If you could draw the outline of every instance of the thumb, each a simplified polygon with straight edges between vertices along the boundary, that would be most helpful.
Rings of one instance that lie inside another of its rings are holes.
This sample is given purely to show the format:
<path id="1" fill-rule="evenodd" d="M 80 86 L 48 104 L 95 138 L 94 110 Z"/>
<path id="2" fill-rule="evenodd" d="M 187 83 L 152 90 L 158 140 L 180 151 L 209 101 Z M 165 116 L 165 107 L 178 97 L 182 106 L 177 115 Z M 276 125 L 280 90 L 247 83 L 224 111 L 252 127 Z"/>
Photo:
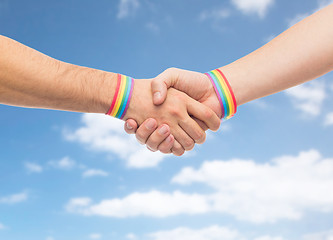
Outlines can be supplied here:
<path id="1" fill-rule="evenodd" d="M 124 130 L 129 134 L 135 134 L 137 129 L 138 125 L 135 120 L 131 119 L 130 119 L 126 120 L 126 121 L 124 125 Z"/>
<path id="2" fill-rule="evenodd" d="M 153 96 L 153 102 L 155 105 L 159 105 L 163 103 L 165 101 L 167 94 L 167 90 L 174 85 L 177 80 L 176 76 L 177 76 L 174 71 L 177 71 L 174 69 L 167 69 L 162 73 L 155 78 L 153 80 L 151 84 L 151 88 Z"/>

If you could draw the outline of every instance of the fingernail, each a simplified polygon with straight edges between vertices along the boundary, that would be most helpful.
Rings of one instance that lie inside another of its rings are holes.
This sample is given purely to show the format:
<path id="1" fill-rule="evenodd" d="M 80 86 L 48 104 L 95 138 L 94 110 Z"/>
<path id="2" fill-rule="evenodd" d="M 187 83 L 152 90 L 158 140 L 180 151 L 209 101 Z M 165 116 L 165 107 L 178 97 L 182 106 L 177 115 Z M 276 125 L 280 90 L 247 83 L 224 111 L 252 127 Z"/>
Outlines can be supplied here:
<path id="1" fill-rule="evenodd" d="M 148 130 L 152 130 L 155 126 L 155 121 L 151 119 L 152 120 L 150 120 L 147 122 L 146 127 Z"/>
<path id="2" fill-rule="evenodd" d="M 168 131 L 168 127 L 164 125 L 164 126 L 159 129 L 159 133 L 162 135 L 166 134 Z"/>
<path id="3" fill-rule="evenodd" d="M 159 92 L 155 92 L 154 94 L 154 98 L 157 100 L 159 100 L 161 97 L 161 93 Z"/>
<path id="4" fill-rule="evenodd" d="M 148 144 L 147 147 L 150 151 L 155 152 L 157 150 L 152 149 Z"/>
<path id="5" fill-rule="evenodd" d="M 126 128 L 130 130 L 134 129 L 133 128 L 129 123 L 126 123 Z"/>

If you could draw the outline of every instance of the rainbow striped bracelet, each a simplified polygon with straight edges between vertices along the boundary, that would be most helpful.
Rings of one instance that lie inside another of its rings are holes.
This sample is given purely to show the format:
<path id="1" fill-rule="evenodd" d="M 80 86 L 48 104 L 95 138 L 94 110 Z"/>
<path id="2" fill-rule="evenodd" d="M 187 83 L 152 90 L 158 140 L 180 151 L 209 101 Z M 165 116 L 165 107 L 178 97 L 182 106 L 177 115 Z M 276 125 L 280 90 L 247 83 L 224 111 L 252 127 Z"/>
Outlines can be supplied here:
<path id="1" fill-rule="evenodd" d="M 235 97 L 232 89 L 224 74 L 218 69 L 216 69 L 209 72 L 205 73 L 211 81 L 215 90 L 216 93 L 221 106 L 222 112 L 222 120 L 224 119 L 225 120 L 229 119 L 234 116 L 237 110 L 237 105 Z"/>
<path id="2" fill-rule="evenodd" d="M 127 110 L 131 99 L 134 85 L 134 79 L 130 77 L 120 74 L 118 74 L 117 79 L 118 77 L 117 85 L 113 100 L 111 106 L 109 110 L 106 114 L 116 118 L 122 119 L 126 113 Z"/>

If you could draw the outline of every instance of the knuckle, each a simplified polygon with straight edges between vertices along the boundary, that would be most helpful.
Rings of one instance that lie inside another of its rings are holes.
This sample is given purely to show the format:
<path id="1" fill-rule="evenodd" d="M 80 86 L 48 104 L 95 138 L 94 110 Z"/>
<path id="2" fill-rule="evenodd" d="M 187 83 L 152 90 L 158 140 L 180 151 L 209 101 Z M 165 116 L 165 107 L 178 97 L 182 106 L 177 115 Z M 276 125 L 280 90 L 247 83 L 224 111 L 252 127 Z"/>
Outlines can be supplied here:
<path id="1" fill-rule="evenodd" d="M 143 132 L 139 131 L 136 132 L 136 137 L 139 142 L 143 144 L 146 142 L 145 135 Z"/>
<path id="2" fill-rule="evenodd" d="M 185 139 L 183 145 L 184 143 L 183 148 L 184 146 L 185 150 L 189 150 L 193 149 L 194 145 L 194 141 L 191 139 Z"/>
<path id="3" fill-rule="evenodd" d="M 177 71 L 177 68 L 173 67 L 169 67 L 171 68 L 168 68 L 164 71 L 168 72 L 172 72 Z"/>
<path id="4" fill-rule="evenodd" d="M 175 107 L 170 107 L 168 111 L 169 111 L 170 115 L 175 118 L 180 118 L 182 115 L 181 111 L 179 109 Z"/>
<path id="5" fill-rule="evenodd" d="M 170 148 L 160 147 L 158 150 L 163 153 L 166 154 L 170 153 Z"/>
<path id="6" fill-rule="evenodd" d="M 196 134 L 195 139 L 196 143 L 203 143 L 205 141 L 206 137 L 206 133 L 202 130 L 198 130 L 195 134 Z"/>
<path id="7" fill-rule="evenodd" d="M 204 114 L 205 119 L 211 119 L 214 115 L 213 111 L 209 109 L 205 109 Z"/>
<path id="8" fill-rule="evenodd" d="M 181 149 L 178 153 L 177 151 L 177 154 L 174 155 L 178 156 L 182 156 L 185 152 L 186 151 L 182 149 L 182 151 Z"/>
<path id="9" fill-rule="evenodd" d="M 184 149 L 180 146 L 174 146 L 171 148 L 171 152 L 176 156 L 180 156 L 184 153 Z"/>
<path id="10" fill-rule="evenodd" d="M 218 118 L 215 122 L 214 120 L 213 128 L 215 128 L 211 130 L 217 131 L 220 127 L 221 123 L 221 122 L 220 118 L 219 120 Z"/>

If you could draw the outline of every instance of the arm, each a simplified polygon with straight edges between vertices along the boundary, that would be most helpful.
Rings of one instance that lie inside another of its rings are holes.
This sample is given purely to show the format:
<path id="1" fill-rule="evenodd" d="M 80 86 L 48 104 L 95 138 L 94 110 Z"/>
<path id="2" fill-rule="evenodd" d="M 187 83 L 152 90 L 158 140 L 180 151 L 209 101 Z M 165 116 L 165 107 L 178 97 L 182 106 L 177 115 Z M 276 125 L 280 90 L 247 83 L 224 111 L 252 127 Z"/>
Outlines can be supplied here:
<path id="1" fill-rule="evenodd" d="M 333 18 L 333 3 L 327 7 L 310 16 L 289 29 L 262 47 L 246 56 L 220 69 L 226 76 L 235 94 L 238 105 L 278 92 L 316 78 L 332 70 L 333 68 L 333 30 L 332 26 Z M 178 69 L 170 69 L 163 73 L 153 81 L 152 88 L 154 96 L 154 104 L 161 104 L 164 100 L 167 87 L 172 87 L 185 92 L 192 97 L 212 108 L 219 115 L 216 95 L 214 100 L 212 90 L 209 86 L 210 82 L 204 74 L 191 72 Z M 146 138 L 140 141 L 148 140 L 151 133 L 143 128 L 139 128 L 138 133 Z M 129 133 L 134 133 L 138 126 L 132 121 L 128 121 L 128 125 L 133 128 L 126 130 Z M 154 141 L 153 143 L 148 141 L 148 143 L 158 147 L 160 143 Z M 206 96 L 201 90 L 205 88 Z"/>
<path id="2" fill-rule="evenodd" d="M 0 103 L 4 104 L 24 107 L 43 108 L 72 111 L 83 112 L 105 113 L 109 106 L 113 96 L 116 82 L 116 74 L 70 64 L 59 61 L 6 37 L 0 35 Z"/>
<path id="3" fill-rule="evenodd" d="M 81 112 L 105 113 L 110 106 L 115 92 L 117 81 L 117 74 L 84 67 L 73 65 L 56 60 L 6 37 L 0 36 L 0 103 L 10 105 L 34 108 L 43 108 Z M 127 112 L 123 119 L 131 118 L 135 119 L 139 124 L 149 117 L 154 117 L 157 121 L 158 125 L 166 124 L 170 126 L 169 130 L 175 138 L 181 145 L 176 146 L 176 154 L 180 156 L 183 152 L 182 145 L 185 150 L 190 150 L 193 146 L 195 142 L 203 142 L 206 136 L 197 123 L 192 120 L 191 115 L 195 116 L 206 122 L 206 124 L 214 129 L 218 128 L 219 124 L 218 118 L 210 109 L 188 97 L 186 94 L 175 90 L 169 91 L 170 98 L 162 105 L 157 107 L 153 105 L 151 93 L 151 79 L 135 80 L 132 98 Z M 212 117 L 207 120 L 207 115 Z"/>

